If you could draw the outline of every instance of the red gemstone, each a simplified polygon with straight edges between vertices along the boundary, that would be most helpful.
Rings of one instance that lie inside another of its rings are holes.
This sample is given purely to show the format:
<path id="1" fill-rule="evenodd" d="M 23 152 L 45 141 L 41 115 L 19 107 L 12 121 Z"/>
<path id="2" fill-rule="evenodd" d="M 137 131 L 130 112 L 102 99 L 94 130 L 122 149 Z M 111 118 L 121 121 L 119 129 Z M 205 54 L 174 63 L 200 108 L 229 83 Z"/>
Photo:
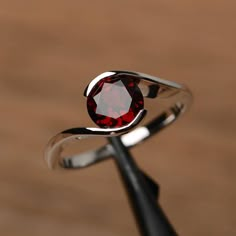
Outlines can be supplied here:
<path id="1" fill-rule="evenodd" d="M 99 81 L 93 88 L 89 94 L 87 100 L 87 107 L 89 115 L 96 124 L 101 127 L 121 127 L 131 122 L 135 118 L 138 113 L 144 106 L 143 96 L 137 84 L 138 82 L 137 78 L 133 77 L 129 75 L 122 74 L 106 77 Z"/>

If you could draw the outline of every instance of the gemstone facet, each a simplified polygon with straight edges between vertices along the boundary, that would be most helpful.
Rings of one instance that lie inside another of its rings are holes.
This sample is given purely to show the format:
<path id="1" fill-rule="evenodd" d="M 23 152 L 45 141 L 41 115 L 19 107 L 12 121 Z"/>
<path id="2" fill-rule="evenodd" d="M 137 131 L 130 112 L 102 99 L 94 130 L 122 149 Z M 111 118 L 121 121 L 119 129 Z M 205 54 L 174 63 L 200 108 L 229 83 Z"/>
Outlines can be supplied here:
<path id="1" fill-rule="evenodd" d="M 135 77 L 124 74 L 119 74 L 112 76 L 106 77 L 100 80 L 92 89 L 89 94 L 87 98 L 87 107 L 89 115 L 96 124 L 101 127 L 121 127 L 131 122 L 136 116 L 140 110 L 142 110 L 144 105 L 143 96 L 137 84 L 140 81 Z"/>

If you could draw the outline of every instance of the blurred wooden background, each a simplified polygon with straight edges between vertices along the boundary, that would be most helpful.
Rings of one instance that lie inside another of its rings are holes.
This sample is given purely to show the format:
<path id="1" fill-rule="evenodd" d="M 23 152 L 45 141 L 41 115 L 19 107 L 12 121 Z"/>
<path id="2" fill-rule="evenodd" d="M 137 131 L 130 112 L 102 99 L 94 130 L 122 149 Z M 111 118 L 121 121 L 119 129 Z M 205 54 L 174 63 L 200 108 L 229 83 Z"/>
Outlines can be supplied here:
<path id="1" fill-rule="evenodd" d="M 171 127 L 156 137 L 137 148 L 133 152 L 139 164 L 161 184 L 161 203 L 180 235 L 197 236 L 219 236 L 236 234 L 235 144 L 236 132 L 235 119 L 236 79 L 235 64 L 236 60 L 235 1 L 202 0 L 194 1 L 131 0 L 111 1 L 83 1 L 49 0 L 33 1 L 1 0 L 0 5 L 0 145 L 1 152 L 0 165 L 0 236 L 62 236 L 66 235 L 99 236 L 139 235 L 136 227 L 119 177 L 112 160 L 78 172 L 53 172 L 48 170 L 43 159 L 44 147 L 51 136 L 66 128 L 87 125 L 89 121 L 86 111 L 83 89 L 91 79 L 101 72 L 113 69 L 124 69 L 144 72 L 186 84 L 192 89 L 196 100 L 190 112 Z"/>

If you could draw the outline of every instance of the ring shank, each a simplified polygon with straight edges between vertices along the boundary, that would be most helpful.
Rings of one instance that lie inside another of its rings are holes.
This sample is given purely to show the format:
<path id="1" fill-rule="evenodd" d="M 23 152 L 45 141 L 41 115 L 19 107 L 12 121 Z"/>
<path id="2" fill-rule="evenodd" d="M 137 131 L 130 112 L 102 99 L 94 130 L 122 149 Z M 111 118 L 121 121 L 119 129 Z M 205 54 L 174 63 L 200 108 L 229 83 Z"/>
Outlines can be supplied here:
<path id="1" fill-rule="evenodd" d="M 125 127 L 109 129 L 93 128 L 75 128 L 61 132 L 51 139 L 46 149 L 45 156 L 47 162 L 50 168 L 64 168 L 69 169 L 85 167 L 109 158 L 113 155 L 113 150 L 110 144 L 108 144 L 96 150 L 90 151 L 80 154 L 76 154 L 69 157 L 63 157 L 62 153 L 68 144 L 75 141 L 77 142 L 81 139 L 89 137 L 98 136 L 109 137 L 117 135 L 121 135 L 121 140 L 126 147 L 133 147 L 145 140 L 146 140 L 166 127 L 174 122 L 179 116 L 185 112 L 192 102 L 192 96 L 190 91 L 185 86 L 169 81 L 141 73 L 133 72 L 114 71 L 112 72 L 105 72 L 104 74 L 108 73 L 123 74 L 134 76 L 140 80 L 138 85 L 144 97 L 151 101 L 155 100 L 161 103 L 167 103 L 169 104 L 167 109 L 143 126 L 133 129 L 142 119 L 146 113 L 142 110 L 141 114 L 137 115 L 136 120 Z M 103 73 L 99 78 L 102 78 Z"/>

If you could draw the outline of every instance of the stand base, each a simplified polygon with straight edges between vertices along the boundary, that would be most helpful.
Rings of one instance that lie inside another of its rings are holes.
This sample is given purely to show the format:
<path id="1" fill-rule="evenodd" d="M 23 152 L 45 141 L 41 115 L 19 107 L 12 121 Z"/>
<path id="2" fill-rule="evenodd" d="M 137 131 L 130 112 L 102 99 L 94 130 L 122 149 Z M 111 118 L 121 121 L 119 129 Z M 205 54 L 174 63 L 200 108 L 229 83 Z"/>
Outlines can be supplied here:
<path id="1" fill-rule="evenodd" d="M 158 192 L 158 186 L 147 176 L 141 172 L 128 150 L 123 144 L 120 137 L 109 137 L 108 139 L 111 145 L 113 146 L 115 155 L 115 161 L 122 178 L 124 184 L 138 225 L 141 235 L 146 236 L 176 236 L 177 234 L 170 223 L 162 210 L 156 200 Z"/>

